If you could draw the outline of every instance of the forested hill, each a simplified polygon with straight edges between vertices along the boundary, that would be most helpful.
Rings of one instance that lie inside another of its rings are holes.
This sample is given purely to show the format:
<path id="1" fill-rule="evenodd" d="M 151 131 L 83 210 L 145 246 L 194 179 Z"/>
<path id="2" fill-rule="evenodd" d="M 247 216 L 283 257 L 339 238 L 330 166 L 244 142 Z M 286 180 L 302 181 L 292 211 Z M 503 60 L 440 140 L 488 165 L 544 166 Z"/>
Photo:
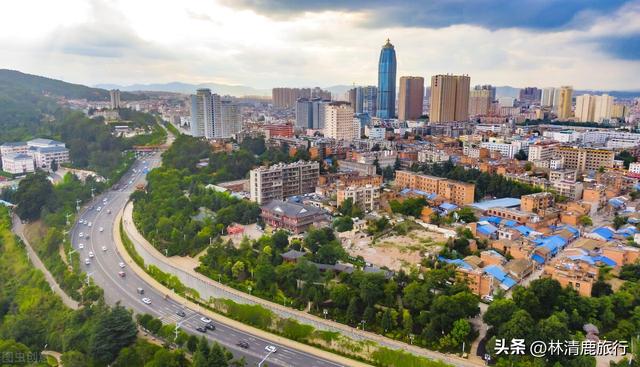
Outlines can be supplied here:
<path id="1" fill-rule="evenodd" d="M 70 83 L 59 80 L 28 74 L 13 70 L 4 69 L 0 69 L 0 90 L 4 93 L 13 90 L 20 90 L 34 93 L 40 95 L 47 94 L 64 97 L 71 99 L 85 99 L 95 101 L 109 101 L 109 91 L 105 89 L 93 88 L 83 85 Z M 121 96 L 122 100 L 136 100 L 141 98 L 138 95 L 131 93 L 123 92 Z"/>

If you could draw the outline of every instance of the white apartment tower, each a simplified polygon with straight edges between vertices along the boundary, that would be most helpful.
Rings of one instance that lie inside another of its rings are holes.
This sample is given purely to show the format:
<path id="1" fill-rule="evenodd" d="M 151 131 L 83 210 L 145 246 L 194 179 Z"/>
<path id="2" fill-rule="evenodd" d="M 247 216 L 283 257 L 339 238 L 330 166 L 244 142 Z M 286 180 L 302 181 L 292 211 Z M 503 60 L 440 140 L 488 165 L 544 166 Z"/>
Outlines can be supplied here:
<path id="1" fill-rule="evenodd" d="M 338 140 L 351 141 L 360 138 L 360 125 L 359 120 L 354 118 L 353 110 L 349 103 L 343 102 L 332 102 L 324 105 L 324 136 Z"/>

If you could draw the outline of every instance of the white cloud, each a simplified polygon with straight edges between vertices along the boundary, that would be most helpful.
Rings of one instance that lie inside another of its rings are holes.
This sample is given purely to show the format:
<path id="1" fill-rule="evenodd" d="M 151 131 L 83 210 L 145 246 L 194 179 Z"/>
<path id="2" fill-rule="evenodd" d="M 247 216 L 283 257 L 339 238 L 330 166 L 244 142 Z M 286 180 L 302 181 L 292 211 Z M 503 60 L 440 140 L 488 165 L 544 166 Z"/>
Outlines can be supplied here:
<path id="1" fill-rule="evenodd" d="M 637 89 L 640 85 L 640 61 L 619 60 L 604 51 L 597 40 L 605 37 L 640 33 L 640 6 L 637 2 L 622 8 L 612 16 L 582 18 L 583 26 L 550 32 L 512 28 L 491 31 L 478 26 L 458 25 L 435 29 L 403 27 L 375 28 L 361 26 L 367 14 L 328 12 L 305 13 L 294 18 L 269 18 L 248 10 L 233 9 L 215 3 L 189 0 L 179 2 L 142 0 L 108 2 L 100 0 L 70 2 L 63 7 L 56 2 L 29 0 L 3 1 L 0 16 L 0 47 L 3 51 L 0 66 L 87 84 L 106 83 L 126 84 L 179 81 L 190 82 L 220 82 L 266 88 L 279 85 L 296 85 L 375 84 L 379 50 L 387 36 L 395 44 L 398 57 L 398 75 L 418 75 L 427 78 L 436 73 L 465 73 L 470 75 L 473 83 L 522 86 L 529 85 L 541 86 L 570 84 L 577 88 L 620 89 Z"/>

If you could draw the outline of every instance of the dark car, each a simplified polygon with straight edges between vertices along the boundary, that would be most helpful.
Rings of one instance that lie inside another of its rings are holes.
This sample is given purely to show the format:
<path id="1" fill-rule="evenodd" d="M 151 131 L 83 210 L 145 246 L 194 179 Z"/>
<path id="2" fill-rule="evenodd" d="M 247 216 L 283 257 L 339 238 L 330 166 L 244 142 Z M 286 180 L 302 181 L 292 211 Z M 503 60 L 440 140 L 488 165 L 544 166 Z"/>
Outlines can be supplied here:
<path id="1" fill-rule="evenodd" d="M 196 327 L 196 330 L 202 333 L 206 333 L 206 329 L 204 327 L 200 326 Z"/>
<path id="2" fill-rule="evenodd" d="M 244 341 L 240 341 L 237 343 L 237 347 L 238 346 L 244 349 L 248 349 L 249 347 L 249 346 L 248 342 Z"/>
<path id="3" fill-rule="evenodd" d="M 204 325 L 205 328 L 209 330 L 213 330 L 212 331 L 216 329 L 215 327 L 216 326 L 211 323 L 208 323 Z"/>
<path id="4" fill-rule="evenodd" d="M 177 315 L 181 317 L 185 317 L 186 315 L 186 313 L 182 310 L 180 310 L 176 312 L 176 316 Z"/>

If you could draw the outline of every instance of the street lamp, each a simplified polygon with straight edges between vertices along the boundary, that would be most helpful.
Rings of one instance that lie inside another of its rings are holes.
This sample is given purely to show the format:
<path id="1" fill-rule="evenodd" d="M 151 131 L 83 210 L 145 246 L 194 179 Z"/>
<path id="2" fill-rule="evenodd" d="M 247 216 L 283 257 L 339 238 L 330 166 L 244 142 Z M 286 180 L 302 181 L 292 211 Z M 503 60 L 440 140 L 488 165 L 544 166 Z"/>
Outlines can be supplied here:
<path id="1" fill-rule="evenodd" d="M 326 308 L 324 309 L 323 310 L 324 318 L 327 319 L 328 311 Z"/>
<path id="2" fill-rule="evenodd" d="M 366 322 L 363 318 L 363 320 L 361 320 L 362 330 L 365 331 L 365 326 Z"/>
<path id="3" fill-rule="evenodd" d="M 409 337 L 411 346 L 412 345 L 413 345 L 414 340 L 415 336 L 414 334 L 410 334 Z"/>
<path id="4" fill-rule="evenodd" d="M 252 287 L 250 286 L 248 286 L 248 290 L 251 295 L 252 289 Z"/>

